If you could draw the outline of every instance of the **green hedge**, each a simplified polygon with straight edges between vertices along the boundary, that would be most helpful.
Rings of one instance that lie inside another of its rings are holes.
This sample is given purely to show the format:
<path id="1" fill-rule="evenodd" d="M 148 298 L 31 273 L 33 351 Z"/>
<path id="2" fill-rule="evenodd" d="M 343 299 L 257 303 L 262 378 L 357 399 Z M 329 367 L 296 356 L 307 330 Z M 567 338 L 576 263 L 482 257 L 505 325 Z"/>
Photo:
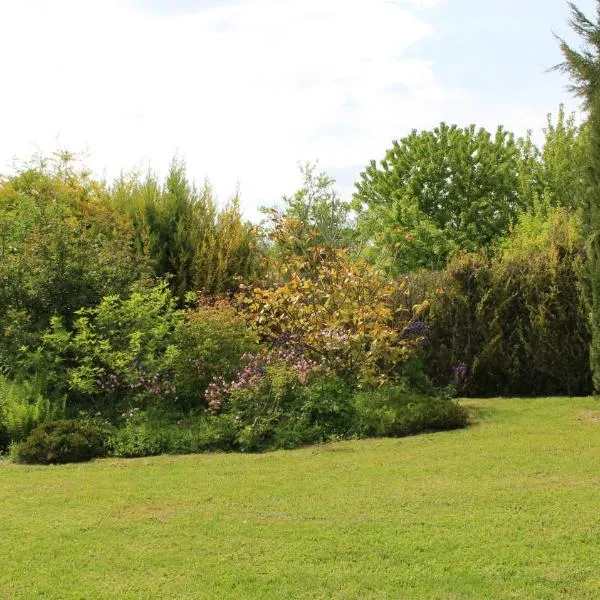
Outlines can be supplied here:
<path id="1" fill-rule="evenodd" d="M 545 251 L 519 252 L 491 260 L 475 255 L 465 255 L 451 263 L 441 279 L 441 287 L 430 291 L 433 297 L 428 318 L 429 330 L 428 343 L 424 350 L 424 358 L 429 374 L 437 385 L 455 384 L 461 394 L 473 396 L 518 395 L 585 395 L 592 392 L 589 352 L 590 337 L 587 319 L 578 283 L 579 254 L 577 249 L 564 244 L 553 244 Z"/>

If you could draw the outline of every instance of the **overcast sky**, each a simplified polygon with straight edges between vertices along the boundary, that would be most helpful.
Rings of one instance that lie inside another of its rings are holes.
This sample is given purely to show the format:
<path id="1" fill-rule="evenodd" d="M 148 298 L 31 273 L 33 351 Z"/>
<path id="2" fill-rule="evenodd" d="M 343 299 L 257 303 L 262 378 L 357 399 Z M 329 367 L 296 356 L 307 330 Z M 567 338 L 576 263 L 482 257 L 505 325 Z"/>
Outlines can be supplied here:
<path id="1" fill-rule="evenodd" d="M 25 158 L 38 150 L 47 153 L 58 147 L 87 152 L 87 164 L 99 174 L 111 177 L 122 171 L 149 166 L 163 173 L 175 152 L 185 159 L 191 176 L 201 182 L 207 175 L 223 201 L 239 186 L 247 217 L 253 218 L 259 205 L 270 204 L 299 186 L 297 162 L 318 160 L 321 168 L 337 178 L 340 190 L 346 197 L 363 166 L 371 159 L 381 159 L 392 141 L 414 129 L 430 128 L 443 120 L 464 125 L 471 123 L 491 128 L 501 124 L 521 135 L 530 127 L 539 134 L 549 111 L 555 113 L 560 102 L 573 111 L 579 107 L 566 90 L 564 76 L 545 71 L 561 59 L 552 31 L 572 39 L 567 23 L 568 9 L 563 0 L 0 0 L 0 70 L 2 81 L 0 96 L 0 172 L 9 172 L 14 157 Z M 595 0 L 579 0 L 578 5 L 591 16 L 596 6 Z"/>

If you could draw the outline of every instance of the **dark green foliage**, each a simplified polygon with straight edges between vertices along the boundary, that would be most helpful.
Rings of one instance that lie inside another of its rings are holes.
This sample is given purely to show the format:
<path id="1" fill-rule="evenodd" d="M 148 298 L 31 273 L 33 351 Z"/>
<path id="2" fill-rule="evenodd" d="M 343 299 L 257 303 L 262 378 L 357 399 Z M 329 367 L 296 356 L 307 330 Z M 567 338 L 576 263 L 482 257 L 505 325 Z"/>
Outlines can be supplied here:
<path id="1" fill-rule="evenodd" d="M 578 189 L 582 215 L 585 250 L 585 260 L 582 272 L 582 282 L 591 332 L 590 361 L 595 389 L 600 391 L 600 1 L 596 21 L 590 20 L 571 2 L 571 27 L 580 37 L 584 47 L 580 51 L 574 50 L 563 39 L 559 42 L 566 61 L 557 67 L 569 75 L 573 83 L 572 90 L 583 99 L 588 112 L 588 121 L 586 125 L 587 140 L 584 157 L 584 170 L 582 182 Z"/>
<path id="2" fill-rule="evenodd" d="M 356 434 L 357 426 L 357 416 L 351 401 L 354 392 L 351 386 L 341 379 L 323 376 L 314 379 L 309 385 L 301 387 L 289 408 L 283 412 L 273 434 L 272 446 L 276 448 L 293 448 L 309 444 L 350 437 Z"/>
<path id="3" fill-rule="evenodd" d="M 407 386 L 390 387 L 358 393 L 340 379 L 318 376 L 308 385 L 298 385 L 295 375 L 278 368 L 268 376 L 272 383 L 261 386 L 262 394 L 245 392 L 236 395 L 224 412 L 176 420 L 147 412 L 131 412 L 124 425 L 112 431 L 108 443 L 112 456 L 135 457 L 163 454 L 182 454 L 220 450 L 250 452 L 278 449 L 293 449 L 309 444 L 356 437 L 379 436 L 401 436 L 433 431 L 461 428 L 467 425 L 467 412 L 455 402 L 447 398 L 420 395 L 410 391 Z M 272 389 L 270 395 L 267 388 L 274 385 L 282 387 L 276 392 Z"/>
<path id="4" fill-rule="evenodd" d="M 588 356 L 589 335 L 585 311 L 578 284 L 579 248 L 574 238 L 574 224 L 559 210 L 547 218 L 547 232 L 538 233 L 533 225 L 516 233 L 502 255 L 490 261 L 477 255 L 467 255 L 452 262 L 443 277 L 442 288 L 433 300 L 429 317 L 429 342 L 425 349 L 427 368 L 438 385 L 455 384 L 461 393 L 475 396 L 516 395 L 588 394 L 591 390 Z"/>
<path id="5" fill-rule="evenodd" d="M 14 451 L 16 459 L 20 462 L 30 464 L 57 464 L 86 461 L 106 455 L 106 432 L 100 427 L 90 422 L 72 420 L 49 421 L 34 429 L 26 440 L 17 446 Z"/>

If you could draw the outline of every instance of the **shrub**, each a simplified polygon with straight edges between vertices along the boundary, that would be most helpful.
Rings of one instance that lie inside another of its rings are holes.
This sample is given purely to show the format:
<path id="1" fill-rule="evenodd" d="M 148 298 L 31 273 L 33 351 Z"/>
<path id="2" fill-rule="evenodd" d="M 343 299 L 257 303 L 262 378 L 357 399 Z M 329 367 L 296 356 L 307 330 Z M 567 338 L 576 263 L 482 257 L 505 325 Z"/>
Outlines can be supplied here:
<path id="1" fill-rule="evenodd" d="M 173 423 L 165 419 L 156 419 L 146 413 L 137 413 L 133 418 L 129 419 L 125 426 L 112 431 L 107 442 L 110 453 L 114 456 L 127 458 L 149 456 L 164 454 L 184 454 L 218 450 L 234 450 L 237 433 L 237 425 L 232 417 L 228 415 L 224 415 L 190 418 Z"/>
<path id="2" fill-rule="evenodd" d="M 114 295 L 104 297 L 97 307 L 79 310 L 71 332 L 57 316 L 51 320 L 51 329 L 44 334 L 41 348 L 31 355 L 31 360 L 53 377 L 55 390 L 67 392 L 74 407 L 111 418 L 133 406 L 141 407 L 158 403 L 176 407 L 177 394 L 173 384 L 173 367 L 178 351 L 174 341 L 176 333 L 183 325 L 184 313 L 177 309 L 166 284 L 162 283 L 153 287 L 135 286 L 127 299 Z"/>
<path id="3" fill-rule="evenodd" d="M 420 343 L 420 338 L 403 335 L 425 305 L 415 307 L 414 311 L 395 301 L 399 298 L 398 287 L 404 288 L 404 281 L 396 285 L 389 284 L 377 269 L 344 250 L 325 252 L 318 248 L 310 248 L 300 256 L 290 255 L 279 280 L 270 287 L 247 290 L 242 302 L 251 318 L 256 322 L 264 339 L 277 346 L 299 352 L 327 367 L 335 375 L 353 383 L 381 384 L 393 379 Z M 279 235 L 286 229 L 283 222 Z"/>
<path id="4" fill-rule="evenodd" d="M 354 435 L 356 428 L 356 413 L 351 401 L 354 390 L 349 384 L 338 378 L 333 378 L 321 375 L 315 378 L 311 383 L 299 389 L 293 406 L 283 414 L 274 431 L 272 445 L 276 448 L 293 448 L 309 444 L 344 438 Z"/>
<path id="5" fill-rule="evenodd" d="M 24 442 L 16 446 L 14 453 L 17 461 L 30 464 L 56 464 L 86 461 L 106 455 L 106 432 L 100 427 L 90 422 L 71 420 L 60 420 L 45 423 L 35 428 Z"/>
<path id="6" fill-rule="evenodd" d="M 298 389 L 302 384 L 300 375 L 286 364 L 272 360 L 270 355 L 257 357 L 251 364 L 250 376 L 245 380 L 243 371 L 240 379 L 234 382 L 228 391 L 224 409 L 225 413 L 233 416 L 238 425 L 236 444 L 237 448 L 243 451 L 254 451 L 270 447 L 277 427 L 283 417 L 290 418 L 296 404 Z"/>
<path id="7" fill-rule="evenodd" d="M 580 257 L 575 224 L 565 209 L 547 209 L 550 215 L 524 218 L 504 247 L 501 255 L 491 261 L 476 255 L 465 255 L 452 262 L 445 273 L 441 288 L 432 300 L 428 321 L 430 327 L 428 344 L 425 348 L 425 361 L 430 375 L 439 386 L 454 383 L 462 394 L 477 396 L 508 395 L 584 395 L 592 392 L 589 362 L 589 333 L 585 307 L 579 290 L 578 275 Z"/>
<path id="8" fill-rule="evenodd" d="M 248 323 L 225 298 L 214 301 L 201 297 L 197 307 L 187 312 L 184 326 L 179 328 L 175 340 L 178 352 L 174 362 L 174 384 L 177 391 L 177 405 L 183 410 L 188 411 L 195 408 L 206 406 L 205 391 L 212 380 L 219 376 L 232 377 L 240 367 L 243 355 L 256 352 L 258 348 L 258 340 L 256 332 L 252 330 Z"/>
<path id="9" fill-rule="evenodd" d="M 253 451 L 270 448 L 292 448 L 302 445 L 350 435 L 353 431 L 354 419 L 351 402 L 353 387 L 347 382 L 334 376 L 312 361 L 288 351 L 281 351 L 245 357 L 245 364 L 231 383 L 220 378 L 211 383 L 207 391 L 210 410 L 215 414 L 232 416 L 237 428 L 235 448 L 244 451 Z"/>
<path id="10" fill-rule="evenodd" d="M 109 193 L 104 184 L 91 179 L 85 171 L 76 169 L 68 153 L 62 153 L 53 160 L 43 160 L 43 166 L 29 168 L 0 181 L 0 219 L 2 231 L 2 258 L 0 266 L 0 364 L 12 377 L 18 372 L 18 349 L 21 345 L 36 346 L 53 315 L 59 315 L 70 326 L 74 310 L 95 305 L 105 295 L 123 292 L 145 272 L 147 261 L 132 248 L 133 234 L 129 221 L 114 210 Z"/>
<path id="11" fill-rule="evenodd" d="M 184 454 L 218 450 L 250 452 L 277 449 L 292 449 L 305 445 L 353 437 L 406 435 L 427 431 L 452 429 L 466 426 L 466 412 L 456 403 L 443 397 L 428 397 L 408 392 L 405 385 L 358 393 L 345 381 L 315 371 L 305 379 L 289 366 L 280 362 L 265 361 L 260 371 L 253 367 L 251 376 L 241 384 L 239 379 L 228 385 L 218 406 L 213 403 L 213 411 L 200 416 L 174 421 L 167 416 L 151 411 L 130 411 L 122 427 L 112 430 L 107 444 L 112 455 L 120 457 L 137 457 L 164 454 Z"/>
<path id="12" fill-rule="evenodd" d="M 456 429 L 467 426 L 468 418 L 466 410 L 453 400 L 442 396 L 427 396 L 417 395 L 407 390 L 405 386 L 394 386 L 360 393 L 355 396 L 354 401 L 360 435 L 370 437 L 390 436 L 397 437 L 415 434 L 427 431 L 436 431 Z"/>

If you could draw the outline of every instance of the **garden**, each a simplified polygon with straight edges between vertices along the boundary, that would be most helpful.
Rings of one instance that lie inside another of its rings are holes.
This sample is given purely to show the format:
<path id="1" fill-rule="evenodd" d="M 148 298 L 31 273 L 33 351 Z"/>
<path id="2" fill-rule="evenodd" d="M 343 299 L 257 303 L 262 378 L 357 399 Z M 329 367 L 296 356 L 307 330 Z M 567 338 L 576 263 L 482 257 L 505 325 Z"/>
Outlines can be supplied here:
<path id="1" fill-rule="evenodd" d="M 500 125 L 496 130 L 444 124 L 394 140 L 384 156 L 365 165 L 351 199 L 341 199 L 335 180 L 313 163 L 301 165 L 303 185 L 275 206 L 263 207 L 261 223 L 245 221 L 237 194 L 221 205 L 209 183 L 197 187 L 180 159 L 173 160 L 165 177 L 134 172 L 109 180 L 96 177 L 76 154 L 63 150 L 29 159 L 0 179 L 0 560 L 0 595 L 9 598 L 252 598 L 259 597 L 354 598 L 598 598 L 597 504 L 599 407 L 593 395 L 600 387 L 600 104 L 599 95 L 600 27 L 572 5 L 572 24 L 586 45 L 580 53 L 561 40 L 565 70 L 586 105 L 583 122 L 560 106 L 548 119 L 540 142 L 530 133 L 520 138 Z"/>

